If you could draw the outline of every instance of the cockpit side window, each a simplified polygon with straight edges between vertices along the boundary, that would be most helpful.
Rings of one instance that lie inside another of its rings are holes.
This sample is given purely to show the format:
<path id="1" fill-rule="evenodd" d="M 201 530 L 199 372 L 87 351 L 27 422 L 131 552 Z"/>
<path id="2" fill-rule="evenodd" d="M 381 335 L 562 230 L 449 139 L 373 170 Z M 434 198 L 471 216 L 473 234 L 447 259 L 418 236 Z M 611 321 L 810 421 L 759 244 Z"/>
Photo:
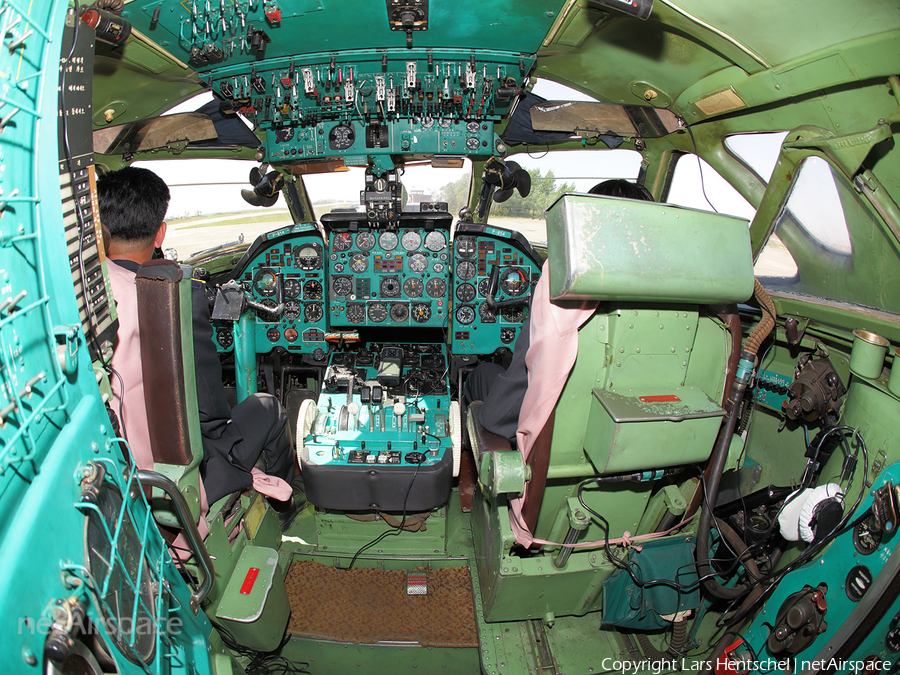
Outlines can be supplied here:
<path id="1" fill-rule="evenodd" d="M 885 232 L 876 214 L 859 196 L 850 183 L 825 160 L 818 157 L 808 157 L 801 163 L 783 208 L 776 221 L 773 233 L 757 260 L 755 268 L 767 288 L 860 305 L 900 313 L 900 297 L 892 290 L 900 276 L 900 261 L 897 250 Z"/>
<path id="2" fill-rule="evenodd" d="M 756 211 L 752 205 L 706 161 L 693 154 L 684 154 L 677 159 L 669 189 L 665 201 L 675 205 L 736 216 L 752 221 Z"/>
<path id="3" fill-rule="evenodd" d="M 727 151 L 753 172 L 765 184 L 769 183 L 776 164 L 782 143 L 788 132 L 774 132 L 772 133 L 759 133 L 737 134 L 729 136 L 724 139 L 724 145 Z"/>

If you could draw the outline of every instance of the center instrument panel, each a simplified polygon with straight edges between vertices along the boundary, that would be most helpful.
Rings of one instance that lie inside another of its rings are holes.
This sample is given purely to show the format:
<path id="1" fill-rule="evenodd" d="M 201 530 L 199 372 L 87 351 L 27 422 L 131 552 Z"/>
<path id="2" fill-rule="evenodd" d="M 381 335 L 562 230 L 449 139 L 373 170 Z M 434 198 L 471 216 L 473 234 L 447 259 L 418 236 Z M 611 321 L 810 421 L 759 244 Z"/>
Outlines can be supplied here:
<path id="1" fill-rule="evenodd" d="M 453 218 L 446 212 L 403 213 L 398 227 L 372 228 L 362 213 L 325 214 L 322 218 L 328 237 L 328 305 L 330 324 L 335 327 L 388 326 L 440 327 L 447 325 L 451 266 L 450 253 L 450 229 Z"/>
<path id="2" fill-rule="evenodd" d="M 299 224 L 259 236 L 229 275 L 214 280 L 214 284 L 233 279 L 241 284 L 250 300 L 273 309 L 272 314 L 255 313 L 255 350 L 265 354 L 277 346 L 293 353 L 316 354 L 316 361 L 323 362 L 327 353 L 326 334 L 338 331 L 358 331 L 362 329 L 441 329 L 446 333 L 452 354 L 492 354 L 500 347 L 512 348 L 526 318 L 531 294 L 540 273 L 542 259 L 520 233 L 492 226 L 467 222 L 458 222 L 451 241 L 452 216 L 445 211 L 403 212 L 396 227 L 372 227 L 361 212 L 323 214 L 325 237 L 315 224 Z M 214 321 L 214 338 L 219 352 L 233 351 L 235 326 L 229 321 Z M 283 307 L 278 313 L 279 286 Z"/>

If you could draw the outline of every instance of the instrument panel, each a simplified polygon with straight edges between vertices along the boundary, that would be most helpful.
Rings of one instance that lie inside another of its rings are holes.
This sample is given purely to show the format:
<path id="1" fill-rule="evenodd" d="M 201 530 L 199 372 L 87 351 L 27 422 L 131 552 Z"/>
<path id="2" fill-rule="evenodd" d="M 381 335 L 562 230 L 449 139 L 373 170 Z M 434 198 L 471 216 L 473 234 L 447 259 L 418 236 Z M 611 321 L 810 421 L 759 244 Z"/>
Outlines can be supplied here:
<path id="1" fill-rule="evenodd" d="M 334 327 L 384 326 L 391 327 L 441 327 L 448 323 L 451 256 L 449 229 L 453 217 L 443 212 L 403 213 L 398 228 L 371 228 L 363 214 L 351 213 L 327 214 L 322 219 L 328 233 L 328 308 L 330 325 Z"/>
<path id="2" fill-rule="evenodd" d="M 512 347 L 527 316 L 531 293 L 540 275 L 542 260 L 523 236 L 516 232 L 492 226 L 463 222 L 458 225 L 454 235 L 453 254 L 453 324 L 451 351 L 455 354 L 488 354 L 503 346 Z"/>
<path id="3" fill-rule="evenodd" d="M 305 224 L 270 232 L 257 239 L 235 268 L 238 272 L 234 278 L 239 281 L 251 299 L 274 310 L 270 316 L 259 312 L 256 317 L 256 348 L 258 353 L 264 353 L 279 345 L 290 352 L 311 353 L 320 348 L 326 351 L 325 344 L 326 319 L 325 314 L 325 253 L 323 238 L 314 224 Z M 230 322 L 215 321 L 214 326 L 214 337 L 219 352 L 232 351 L 234 339 L 233 328 Z M 283 307 L 277 314 L 279 283 Z"/>
<path id="4" fill-rule="evenodd" d="M 512 349 L 527 315 L 530 296 L 540 274 L 542 259 L 519 233 L 497 227 L 465 222 L 458 224 L 451 240 L 452 217 L 446 212 L 403 212 L 397 227 L 371 227 L 363 213 L 333 213 L 322 216 L 327 238 L 311 223 L 273 231 L 258 238 L 228 277 L 241 283 L 250 300 L 272 309 L 272 313 L 255 312 L 255 352 L 266 353 L 279 346 L 293 353 L 316 354 L 322 359 L 327 351 L 326 333 L 343 330 L 440 328 L 448 331 L 452 354 L 491 354 L 501 347 Z M 219 352 L 231 352 L 234 347 L 234 326 L 228 321 L 214 321 L 214 338 Z"/>

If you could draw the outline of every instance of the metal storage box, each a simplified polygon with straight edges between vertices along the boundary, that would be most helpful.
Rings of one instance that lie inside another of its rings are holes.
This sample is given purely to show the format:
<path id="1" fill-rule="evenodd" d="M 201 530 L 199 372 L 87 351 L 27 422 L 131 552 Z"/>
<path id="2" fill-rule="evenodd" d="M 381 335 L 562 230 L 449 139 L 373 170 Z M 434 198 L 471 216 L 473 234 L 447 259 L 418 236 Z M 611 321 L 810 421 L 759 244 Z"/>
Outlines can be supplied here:
<path id="1" fill-rule="evenodd" d="M 752 295 L 754 277 L 748 223 L 743 219 L 664 204 L 593 195 L 564 194 L 546 211 L 551 297 L 555 299 L 592 299 L 608 301 L 715 303 L 744 302 Z"/>
<path id="2" fill-rule="evenodd" d="M 709 457 L 714 444 L 724 410 L 699 389 L 692 387 L 674 387 L 664 391 L 654 387 L 652 391 L 626 390 L 622 392 L 594 388 L 584 445 L 585 452 L 600 474 L 607 475 L 682 465 L 704 461 Z"/>

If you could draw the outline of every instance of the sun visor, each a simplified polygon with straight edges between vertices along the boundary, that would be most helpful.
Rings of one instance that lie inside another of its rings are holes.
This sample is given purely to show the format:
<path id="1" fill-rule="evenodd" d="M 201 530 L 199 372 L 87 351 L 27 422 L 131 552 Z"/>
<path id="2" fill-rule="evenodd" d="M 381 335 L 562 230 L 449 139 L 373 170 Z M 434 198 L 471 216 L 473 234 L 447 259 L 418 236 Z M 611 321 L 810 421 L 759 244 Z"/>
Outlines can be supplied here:
<path id="1" fill-rule="evenodd" d="M 195 112 L 208 115 L 214 126 L 217 134 L 217 138 L 208 140 L 193 142 L 189 145 L 195 147 L 240 146 L 255 148 L 260 147 L 260 141 L 256 136 L 236 114 L 224 114 L 221 109 L 219 100 L 213 99 Z"/>
<path id="2" fill-rule="evenodd" d="M 532 106 L 547 102 L 545 99 L 528 91 L 517 103 L 509 118 L 506 128 L 500 137 L 508 146 L 514 146 L 522 144 L 543 144 L 562 142 L 574 138 L 574 133 L 566 131 L 535 131 L 532 125 L 531 112 Z M 623 141 L 622 137 L 611 135 L 602 135 L 598 137 L 611 149 L 619 147 Z"/>
<path id="3" fill-rule="evenodd" d="M 565 194 L 546 210 L 551 298 L 556 299 L 591 299 L 605 301 L 667 302 L 701 304 L 744 302 L 752 295 L 754 280 L 748 223 L 745 219 L 664 204 L 585 194 Z"/>

